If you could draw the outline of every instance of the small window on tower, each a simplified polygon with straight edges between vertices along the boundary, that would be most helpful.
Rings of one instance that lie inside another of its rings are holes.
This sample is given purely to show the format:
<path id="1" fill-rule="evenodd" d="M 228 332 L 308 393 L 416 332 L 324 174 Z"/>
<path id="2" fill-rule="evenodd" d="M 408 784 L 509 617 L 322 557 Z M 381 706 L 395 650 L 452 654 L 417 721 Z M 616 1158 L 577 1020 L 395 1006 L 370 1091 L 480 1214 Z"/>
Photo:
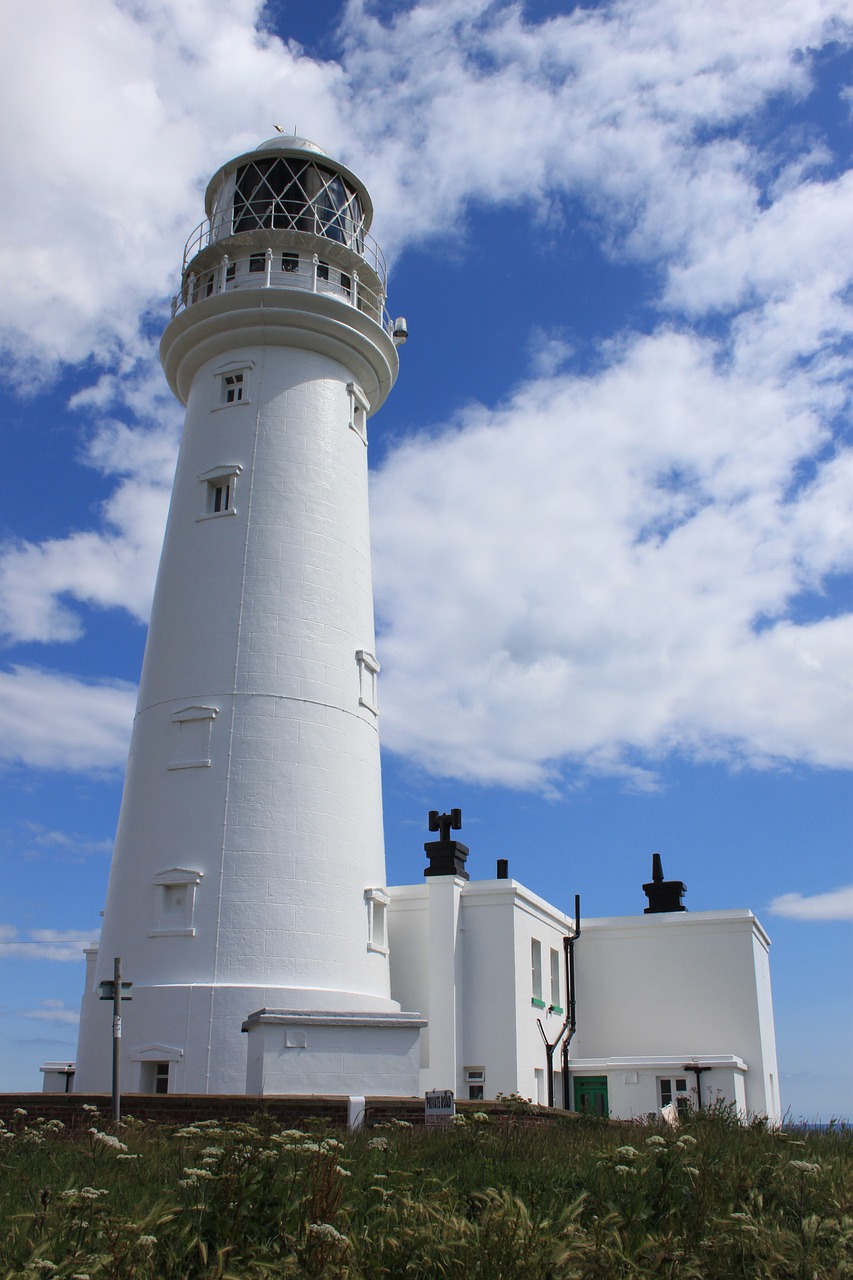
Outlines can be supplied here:
<path id="1" fill-rule="evenodd" d="M 291 252 L 283 252 L 281 260 L 281 270 L 286 273 L 292 273 L 298 271 L 299 263 L 299 258 L 298 254 Z"/>
<path id="2" fill-rule="evenodd" d="M 378 715 L 377 679 L 380 667 L 374 655 L 364 650 L 357 650 L 356 655 L 359 672 L 359 705 L 364 707 L 374 715 Z"/>
<path id="3" fill-rule="evenodd" d="M 329 263 L 318 259 L 316 263 L 316 275 L 317 281 L 324 282 L 329 282 Z"/>
<path id="4" fill-rule="evenodd" d="M 250 273 L 261 273 L 265 272 L 266 258 L 266 253 L 255 253 L 250 255 L 249 268 Z"/>
<path id="5" fill-rule="evenodd" d="M 389 952 L 387 937 L 387 909 L 391 899 L 383 888 L 371 888 L 364 891 L 364 896 L 368 912 L 368 932 L 367 949 L 387 956 Z"/>
<path id="6" fill-rule="evenodd" d="M 348 297 L 351 296 L 352 288 L 352 279 L 349 274 L 342 272 L 340 274 L 340 284 L 343 291 Z"/>
<path id="7" fill-rule="evenodd" d="M 239 464 L 205 473 L 199 478 L 204 485 L 204 509 L 198 519 L 236 515 L 236 488 L 238 475 L 242 469 Z"/>
<path id="8" fill-rule="evenodd" d="M 346 386 L 349 399 L 349 426 L 359 437 L 366 446 L 367 443 L 367 419 L 369 404 L 361 388 L 354 383 L 350 383 Z"/>
<path id="9" fill-rule="evenodd" d="M 231 263 L 226 268 L 225 278 L 227 283 L 233 282 L 236 277 L 236 263 Z"/>
<path id="10" fill-rule="evenodd" d="M 212 412 L 225 408 L 249 404 L 250 376 L 254 362 L 241 362 L 231 361 L 217 368 L 214 373 L 219 385 L 218 402 L 211 405 Z"/>

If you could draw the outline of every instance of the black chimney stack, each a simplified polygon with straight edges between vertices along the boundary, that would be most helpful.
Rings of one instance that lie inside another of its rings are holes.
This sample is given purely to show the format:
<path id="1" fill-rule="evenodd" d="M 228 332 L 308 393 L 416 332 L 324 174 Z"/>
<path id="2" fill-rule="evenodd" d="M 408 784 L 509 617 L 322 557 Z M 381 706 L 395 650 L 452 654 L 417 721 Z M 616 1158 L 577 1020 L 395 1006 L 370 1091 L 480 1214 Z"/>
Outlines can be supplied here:
<path id="1" fill-rule="evenodd" d="M 652 857 L 652 881 L 643 885 L 643 890 L 647 897 L 649 905 L 645 909 L 644 914 L 675 912 L 688 910 L 682 903 L 682 898 L 686 891 L 686 885 L 681 881 L 664 879 L 660 854 L 654 853 Z"/>
<path id="2" fill-rule="evenodd" d="M 429 859 L 429 864 L 424 871 L 425 877 L 452 875 L 468 880 L 469 876 L 465 869 L 465 864 L 469 851 L 467 846 L 450 838 L 450 831 L 461 829 L 462 824 L 461 809 L 453 808 L 449 814 L 429 811 L 429 831 L 439 833 L 439 840 L 424 843 L 424 847 Z"/>

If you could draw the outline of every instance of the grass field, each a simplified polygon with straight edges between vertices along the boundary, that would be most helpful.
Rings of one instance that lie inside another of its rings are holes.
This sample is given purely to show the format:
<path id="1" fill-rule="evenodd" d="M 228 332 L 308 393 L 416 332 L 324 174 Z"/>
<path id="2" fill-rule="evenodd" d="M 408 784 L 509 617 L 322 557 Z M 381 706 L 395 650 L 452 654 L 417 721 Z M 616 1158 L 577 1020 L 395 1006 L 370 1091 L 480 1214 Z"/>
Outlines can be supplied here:
<path id="1" fill-rule="evenodd" d="M 260 1112 L 252 1125 L 208 1122 L 182 1127 L 124 1123 L 117 1138 L 106 1119 L 92 1110 L 89 1127 L 69 1132 L 57 1121 L 33 1121 L 23 1112 L 0 1132 L 1 1278 L 47 1276 L 63 1280 L 181 1280 L 273 1277 L 433 1280 L 609 1280 L 620 1277 L 695 1277 L 699 1280 L 837 1280 L 853 1276 L 853 1134 L 845 1129 L 819 1133 L 740 1125 L 726 1109 L 692 1115 L 678 1130 L 581 1118 L 541 1122 L 521 1103 L 515 1113 L 499 1119 L 472 1114 L 449 1129 L 430 1131 L 398 1123 L 352 1132 L 326 1129 L 284 1130 Z"/>

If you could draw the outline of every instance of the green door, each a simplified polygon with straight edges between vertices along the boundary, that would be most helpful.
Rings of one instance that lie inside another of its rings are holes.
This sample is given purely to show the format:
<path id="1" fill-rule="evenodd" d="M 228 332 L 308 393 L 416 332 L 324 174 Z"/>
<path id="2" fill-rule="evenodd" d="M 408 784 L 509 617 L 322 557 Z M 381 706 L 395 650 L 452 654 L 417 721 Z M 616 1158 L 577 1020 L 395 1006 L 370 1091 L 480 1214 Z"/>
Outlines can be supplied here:
<path id="1" fill-rule="evenodd" d="M 607 1082 L 607 1077 L 575 1077 L 573 1082 L 574 1086 L 574 1109 L 579 1112 L 603 1118 L 608 1117 Z"/>

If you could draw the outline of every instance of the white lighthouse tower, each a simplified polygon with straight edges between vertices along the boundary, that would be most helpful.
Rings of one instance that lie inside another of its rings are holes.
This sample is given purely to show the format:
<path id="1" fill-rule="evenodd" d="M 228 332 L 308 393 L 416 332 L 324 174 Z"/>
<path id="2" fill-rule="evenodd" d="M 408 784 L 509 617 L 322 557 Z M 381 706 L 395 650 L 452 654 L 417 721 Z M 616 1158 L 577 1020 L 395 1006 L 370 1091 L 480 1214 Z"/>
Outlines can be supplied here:
<path id="1" fill-rule="evenodd" d="M 80 1033 L 75 1089 L 96 1092 L 110 1087 L 112 1006 L 98 1001 L 96 984 L 113 976 L 113 957 L 120 956 L 134 999 L 123 1007 L 122 1080 L 129 1092 L 238 1093 L 271 1091 L 262 1064 L 275 1060 L 277 1092 L 416 1094 L 420 1019 L 390 999 L 373 615 L 367 493 L 367 418 L 381 406 L 394 383 L 405 325 L 386 321 L 384 259 L 369 235 L 372 201 L 359 179 L 306 139 L 281 135 L 223 165 L 207 187 L 205 220 L 187 244 L 181 290 L 160 348 L 168 383 L 187 410 L 151 618 L 99 952 L 91 955 Z M 263 1029 L 263 1053 L 248 1063 L 244 1029 Z"/>

